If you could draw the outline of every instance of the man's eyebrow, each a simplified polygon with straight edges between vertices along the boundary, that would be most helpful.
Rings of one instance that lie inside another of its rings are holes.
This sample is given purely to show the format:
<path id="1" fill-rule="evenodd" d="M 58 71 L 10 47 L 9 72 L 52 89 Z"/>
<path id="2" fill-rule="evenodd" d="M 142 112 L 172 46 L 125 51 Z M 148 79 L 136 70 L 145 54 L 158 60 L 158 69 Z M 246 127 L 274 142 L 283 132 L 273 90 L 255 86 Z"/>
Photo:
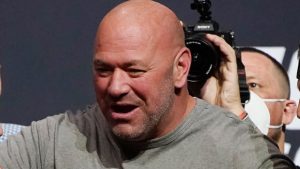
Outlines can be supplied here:
<path id="1" fill-rule="evenodd" d="M 121 67 L 128 67 L 135 66 L 137 65 L 146 66 L 145 63 L 140 60 L 136 59 L 135 59 L 133 60 L 132 60 L 122 63 Z M 110 64 L 102 60 L 96 59 L 94 59 L 93 64 L 96 65 L 100 66 L 103 65 L 110 65 Z"/>
<path id="2" fill-rule="evenodd" d="M 246 80 L 257 80 L 259 79 L 255 76 L 253 75 L 247 75 L 246 73 Z"/>
<path id="3" fill-rule="evenodd" d="M 251 76 L 247 75 L 246 78 L 249 79 L 255 79 L 255 77 L 250 75 Z"/>
<path id="4" fill-rule="evenodd" d="M 96 58 L 93 62 L 94 65 L 99 65 L 97 66 L 104 65 L 108 65 L 108 64 L 101 60 L 97 59 Z"/>
<path id="5" fill-rule="evenodd" d="M 143 63 L 139 60 L 132 60 L 127 62 L 126 62 L 122 65 L 125 67 L 129 67 L 141 64 Z"/>

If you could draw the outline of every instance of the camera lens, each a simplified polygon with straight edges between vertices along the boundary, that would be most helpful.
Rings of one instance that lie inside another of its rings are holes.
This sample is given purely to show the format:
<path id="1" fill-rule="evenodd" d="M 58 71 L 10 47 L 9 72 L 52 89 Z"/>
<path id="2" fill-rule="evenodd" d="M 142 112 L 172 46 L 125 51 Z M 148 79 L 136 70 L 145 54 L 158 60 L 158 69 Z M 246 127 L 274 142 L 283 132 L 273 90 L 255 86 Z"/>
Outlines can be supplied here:
<path id="1" fill-rule="evenodd" d="M 192 56 L 192 61 L 190 71 L 188 77 L 188 81 L 191 82 L 198 82 L 202 84 L 204 84 L 209 77 L 211 76 L 218 66 L 220 61 L 219 53 L 217 49 L 207 40 L 203 38 L 192 38 L 190 39 L 186 39 L 186 46 L 190 49 Z"/>

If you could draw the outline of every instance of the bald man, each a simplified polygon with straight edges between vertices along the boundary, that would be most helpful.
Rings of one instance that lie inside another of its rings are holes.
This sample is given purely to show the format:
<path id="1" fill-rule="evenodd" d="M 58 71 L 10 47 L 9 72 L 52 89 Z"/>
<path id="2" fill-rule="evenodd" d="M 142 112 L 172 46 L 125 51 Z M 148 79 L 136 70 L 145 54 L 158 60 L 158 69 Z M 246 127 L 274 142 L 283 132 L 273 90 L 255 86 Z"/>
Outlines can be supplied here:
<path id="1" fill-rule="evenodd" d="M 94 83 L 98 105 L 93 105 L 75 115 L 68 113 L 58 115 L 32 124 L 31 128 L 23 130 L 22 136 L 8 140 L 9 144 L 0 144 L 0 163 L 5 168 L 53 168 L 57 169 L 74 168 L 92 169 L 97 168 L 126 168 L 130 169 L 151 168 L 161 168 L 165 169 L 186 168 L 293 168 L 293 163 L 286 157 L 282 155 L 270 141 L 258 133 L 249 123 L 245 123 L 230 112 L 190 96 L 187 87 L 187 77 L 191 61 L 190 51 L 185 47 L 183 30 L 177 17 L 170 9 L 154 1 L 144 0 L 131 0 L 123 3 L 114 8 L 104 17 L 99 26 L 96 36 L 93 62 L 94 76 Z M 233 49 L 219 36 L 207 35 L 208 40 L 220 48 L 227 62 L 234 62 L 235 57 Z M 241 106 L 236 106 L 233 111 L 241 111 Z"/>

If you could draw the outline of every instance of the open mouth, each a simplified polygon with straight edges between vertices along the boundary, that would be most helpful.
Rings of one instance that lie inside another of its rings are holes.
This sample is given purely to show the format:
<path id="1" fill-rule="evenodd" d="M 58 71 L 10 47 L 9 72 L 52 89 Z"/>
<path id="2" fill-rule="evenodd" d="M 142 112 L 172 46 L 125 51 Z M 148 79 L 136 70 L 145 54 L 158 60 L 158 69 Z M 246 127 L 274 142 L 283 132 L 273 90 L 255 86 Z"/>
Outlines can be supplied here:
<path id="1" fill-rule="evenodd" d="M 112 105 L 111 107 L 113 112 L 118 113 L 128 113 L 132 111 L 136 108 L 138 107 L 134 105 Z"/>

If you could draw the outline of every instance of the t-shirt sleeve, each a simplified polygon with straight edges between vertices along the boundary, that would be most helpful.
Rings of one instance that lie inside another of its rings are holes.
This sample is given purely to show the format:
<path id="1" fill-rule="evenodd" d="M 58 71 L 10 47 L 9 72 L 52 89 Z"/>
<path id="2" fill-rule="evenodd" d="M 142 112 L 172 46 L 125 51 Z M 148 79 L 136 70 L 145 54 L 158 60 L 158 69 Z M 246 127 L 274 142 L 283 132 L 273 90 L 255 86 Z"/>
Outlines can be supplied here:
<path id="1" fill-rule="evenodd" d="M 265 139 L 266 145 L 270 155 L 269 158 L 269 160 L 265 160 L 261 165 L 259 168 L 260 169 L 272 168 L 277 169 L 295 169 L 296 167 L 291 159 L 285 155 L 281 153 L 280 153 L 279 149 L 276 144 L 272 141 L 266 136 L 264 137 Z"/>
<path id="2" fill-rule="evenodd" d="M 266 136 L 259 132 L 257 128 L 250 122 L 242 122 L 248 126 L 249 126 L 247 132 L 241 128 L 242 132 L 238 134 L 242 136 L 240 137 L 236 136 L 237 140 L 236 151 L 237 163 L 238 169 L 242 166 L 251 166 L 260 169 L 294 169 L 295 166 L 292 160 L 280 152 L 278 147 L 276 143 Z"/>
<path id="3" fill-rule="evenodd" d="M 7 140 L 0 144 L 0 166 L 4 169 L 23 169 L 48 168 L 53 166 L 54 149 L 55 137 L 57 130 L 57 123 L 59 119 L 63 119 L 63 115 L 56 115 L 58 116 L 49 117 L 43 120 L 35 122 L 32 122 L 31 126 L 25 128 L 18 134 L 14 136 L 9 137 Z"/>

